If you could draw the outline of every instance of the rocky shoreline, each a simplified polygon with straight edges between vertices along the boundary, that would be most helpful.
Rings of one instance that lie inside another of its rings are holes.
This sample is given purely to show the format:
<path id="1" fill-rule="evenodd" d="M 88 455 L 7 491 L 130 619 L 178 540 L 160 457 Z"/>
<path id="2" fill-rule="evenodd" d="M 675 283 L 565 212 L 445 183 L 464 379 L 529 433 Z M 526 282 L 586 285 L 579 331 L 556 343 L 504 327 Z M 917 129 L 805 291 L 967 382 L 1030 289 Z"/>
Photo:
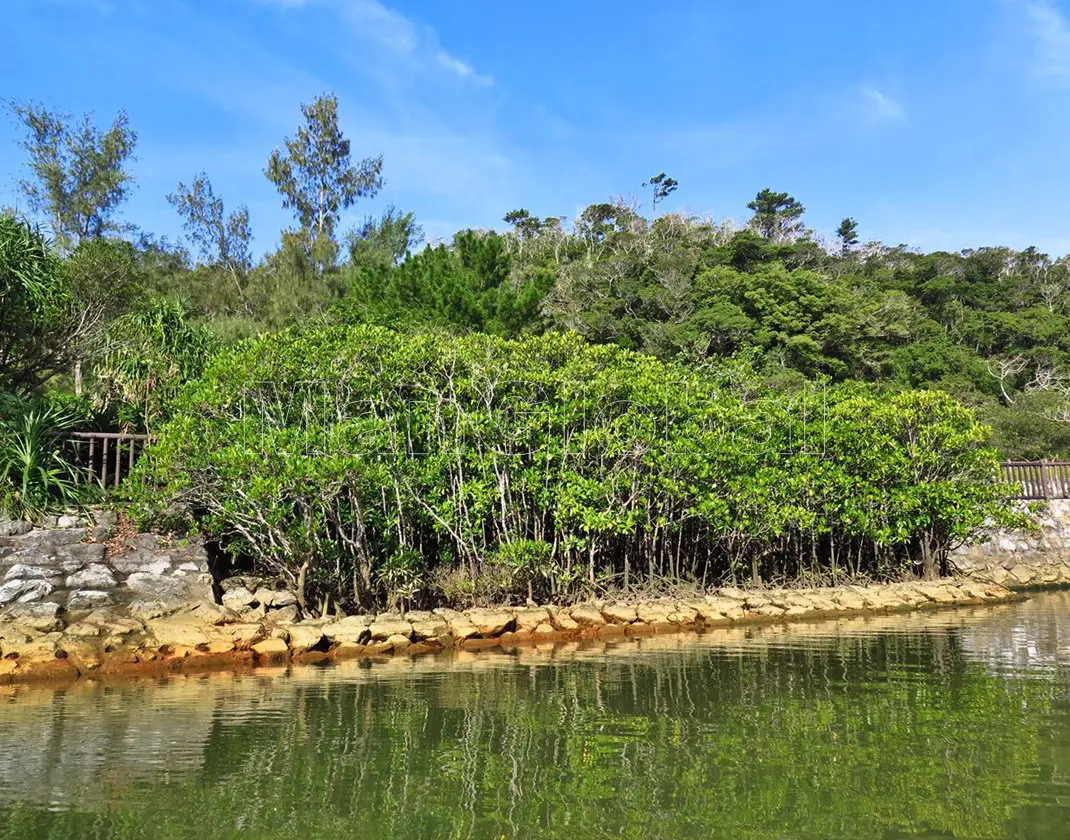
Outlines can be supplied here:
<path id="1" fill-rule="evenodd" d="M 100 513 L 91 521 L 66 516 L 34 529 L 24 523 L 0 522 L 0 684 L 38 680 L 69 680 L 106 675 L 146 675 L 214 668 L 246 668 L 283 663 L 433 654 L 449 650 L 551 644 L 580 639 L 612 639 L 709 630 L 720 627 L 1005 602 L 1023 597 L 1014 590 L 1025 580 L 1047 585 L 1070 585 L 1069 551 L 1009 554 L 1018 567 L 1003 575 L 988 554 L 968 575 L 939 580 L 814 589 L 746 590 L 729 587 L 685 598 L 456 610 L 442 609 L 301 620 L 294 595 L 264 580 L 241 575 L 216 581 L 204 547 L 196 541 L 174 541 L 152 534 L 122 533 L 114 518 Z"/>
<path id="2" fill-rule="evenodd" d="M 700 598 L 629 603 L 594 602 L 568 607 L 545 606 L 516 608 L 418 611 L 296 621 L 286 605 L 251 620 L 229 607 L 205 601 L 162 617 L 136 604 L 63 615 L 37 604 L 9 607 L 0 620 L 0 684 L 36 680 L 67 680 L 107 675 L 148 675 L 195 669 L 243 667 L 352 658 L 433 654 L 448 650 L 535 645 L 579 639 L 605 639 L 689 632 L 738 625 L 1005 602 L 1023 597 L 1001 585 L 956 579 L 833 588 L 748 591 L 726 587 Z M 251 612 L 263 611 L 259 603 Z"/>

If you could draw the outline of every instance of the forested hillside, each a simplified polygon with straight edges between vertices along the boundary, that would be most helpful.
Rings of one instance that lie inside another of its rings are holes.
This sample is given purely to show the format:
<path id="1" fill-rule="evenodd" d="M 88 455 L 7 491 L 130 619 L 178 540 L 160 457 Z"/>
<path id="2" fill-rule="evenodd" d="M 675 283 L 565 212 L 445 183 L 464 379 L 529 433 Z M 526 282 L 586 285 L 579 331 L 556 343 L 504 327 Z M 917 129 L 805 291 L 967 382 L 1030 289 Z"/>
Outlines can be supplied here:
<path id="1" fill-rule="evenodd" d="M 487 333 L 505 338 L 559 331 L 710 369 L 751 390 L 858 381 L 893 390 L 926 386 L 944 390 L 979 412 L 1004 457 L 1070 456 L 1070 277 L 1066 258 L 999 247 L 925 254 L 905 246 L 859 241 L 857 221 L 846 217 L 834 238 L 824 238 L 807 229 L 804 205 L 793 196 L 763 188 L 748 204 L 741 195 L 738 223 L 663 211 L 687 189 L 663 173 L 634 188 L 643 198 L 592 204 L 576 218 L 542 217 L 504 206 L 501 231 L 459 231 L 450 242 L 426 244 L 414 215 L 392 208 L 345 231 L 341 222 L 351 207 L 383 190 L 390 155 L 355 158 L 338 125 L 338 101 L 327 95 L 302 108 L 298 130 L 266 158 L 263 170 L 295 217 L 292 229 L 257 232 L 257 241 L 280 243 L 257 256 L 252 245 L 255 222 L 244 205 L 216 196 L 207 173 L 193 173 L 168 196 L 186 231 L 179 244 L 158 238 L 122 215 L 137 136 L 123 114 L 103 129 L 32 104 L 15 105 L 10 115 L 24 130 L 27 167 L 3 225 L 0 322 L 7 337 L 0 351 L 0 389 L 20 399 L 45 394 L 94 425 L 152 430 L 182 381 L 198 373 L 217 348 L 316 317 L 347 324 L 371 323 L 400 329 Z M 688 205 L 702 206 L 703 196 L 687 196 Z"/>

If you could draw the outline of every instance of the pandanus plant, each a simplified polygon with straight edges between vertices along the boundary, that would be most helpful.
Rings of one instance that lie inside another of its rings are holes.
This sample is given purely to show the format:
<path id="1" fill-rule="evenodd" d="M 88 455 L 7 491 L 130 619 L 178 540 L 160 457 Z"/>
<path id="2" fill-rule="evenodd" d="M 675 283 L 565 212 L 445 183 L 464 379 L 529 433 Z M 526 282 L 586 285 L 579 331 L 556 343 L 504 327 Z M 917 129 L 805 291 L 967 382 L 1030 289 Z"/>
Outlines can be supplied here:
<path id="1" fill-rule="evenodd" d="M 78 418 L 63 408 L 32 406 L 9 403 L 9 410 L 0 414 L 0 512 L 9 517 L 32 519 L 54 509 L 77 503 L 88 490 L 88 482 L 82 480 L 78 468 L 64 457 L 63 448 L 67 433 L 78 423 Z"/>

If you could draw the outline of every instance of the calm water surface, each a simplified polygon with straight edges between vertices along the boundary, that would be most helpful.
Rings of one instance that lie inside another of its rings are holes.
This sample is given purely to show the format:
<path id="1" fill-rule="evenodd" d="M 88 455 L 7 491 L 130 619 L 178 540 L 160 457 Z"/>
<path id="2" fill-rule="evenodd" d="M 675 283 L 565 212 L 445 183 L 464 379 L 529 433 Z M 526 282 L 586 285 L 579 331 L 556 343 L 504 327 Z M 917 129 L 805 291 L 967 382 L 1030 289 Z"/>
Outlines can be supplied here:
<path id="1" fill-rule="evenodd" d="M 1004 607 L 712 632 L 703 636 L 472 654 L 434 660 L 369 662 L 240 675 L 225 674 L 52 689 L 0 687 L 0 838 L 501 838 L 736 838 L 1070 838 L 1070 593 L 1053 593 Z"/>

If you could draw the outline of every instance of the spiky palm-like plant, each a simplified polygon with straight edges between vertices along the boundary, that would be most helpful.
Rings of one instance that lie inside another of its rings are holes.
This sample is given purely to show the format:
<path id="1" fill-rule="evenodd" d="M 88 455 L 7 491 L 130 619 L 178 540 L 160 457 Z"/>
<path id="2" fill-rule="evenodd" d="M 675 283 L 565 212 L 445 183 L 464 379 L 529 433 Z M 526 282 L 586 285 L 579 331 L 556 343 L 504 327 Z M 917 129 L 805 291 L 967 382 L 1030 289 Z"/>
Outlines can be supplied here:
<path id="1" fill-rule="evenodd" d="M 0 510 L 5 516 L 31 519 L 57 508 L 77 503 L 85 497 L 91 486 L 79 473 L 79 469 L 64 457 L 63 448 L 67 433 L 79 422 L 75 415 L 61 408 L 19 404 L 0 418 Z"/>

